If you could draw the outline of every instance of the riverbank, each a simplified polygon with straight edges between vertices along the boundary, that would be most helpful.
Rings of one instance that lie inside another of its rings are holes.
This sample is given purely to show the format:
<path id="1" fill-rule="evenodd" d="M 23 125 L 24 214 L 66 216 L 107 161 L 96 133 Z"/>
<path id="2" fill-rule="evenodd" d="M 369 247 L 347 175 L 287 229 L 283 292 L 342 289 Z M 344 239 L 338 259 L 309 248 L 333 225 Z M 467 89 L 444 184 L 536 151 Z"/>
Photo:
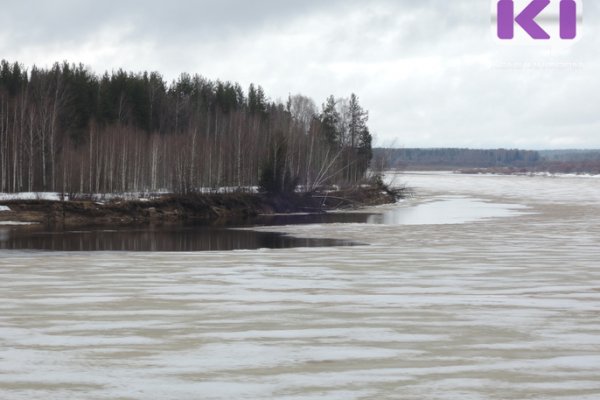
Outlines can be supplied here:
<path id="1" fill-rule="evenodd" d="M 173 223 L 187 221 L 231 220 L 252 217 L 263 214 L 279 214 L 307 212 L 318 213 L 339 209 L 348 209 L 392 203 L 402 196 L 402 192 L 389 190 L 378 186 L 369 186 L 345 190 L 285 195 L 273 195 L 257 193 L 193 194 L 179 195 L 165 195 L 155 199 L 143 199 L 129 200 L 117 199 L 106 202 L 99 202 L 91 200 L 9 200 L 1 202 L 0 224 L 19 224 L 28 223 L 58 226 L 107 225 L 124 225 L 154 223 Z"/>
<path id="2" fill-rule="evenodd" d="M 554 176 L 589 177 L 595 177 L 600 176 L 600 170 L 580 170 L 558 169 L 552 169 L 550 168 L 544 169 L 512 168 L 471 168 L 467 169 L 460 169 L 453 172 L 466 175 L 483 175 L 487 174 L 494 175 L 504 175 L 527 176 Z"/>

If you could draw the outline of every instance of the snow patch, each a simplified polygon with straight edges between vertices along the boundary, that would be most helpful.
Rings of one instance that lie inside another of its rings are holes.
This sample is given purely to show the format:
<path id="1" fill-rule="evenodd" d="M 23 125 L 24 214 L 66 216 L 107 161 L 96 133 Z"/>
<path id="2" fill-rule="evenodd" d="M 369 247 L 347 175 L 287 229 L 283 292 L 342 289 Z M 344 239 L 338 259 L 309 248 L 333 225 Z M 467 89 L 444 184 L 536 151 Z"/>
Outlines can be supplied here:
<path id="1" fill-rule="evenodd" d="M 62 200 L 61 194 L 53 192 L 23 192 L 19 193 L 0 193 L 0 201 L 23 200 L 39 200 L 54 201 L 58 201 Z M 65 196 L 65 200 L 69 200 L 67 196 Z"/>
<path id="2" fill-rule="evenodd" d="M 0 212 L 7 212 L 11 211 L 9 207 L 5 206 L 1 206 L 0 204 Z"/>

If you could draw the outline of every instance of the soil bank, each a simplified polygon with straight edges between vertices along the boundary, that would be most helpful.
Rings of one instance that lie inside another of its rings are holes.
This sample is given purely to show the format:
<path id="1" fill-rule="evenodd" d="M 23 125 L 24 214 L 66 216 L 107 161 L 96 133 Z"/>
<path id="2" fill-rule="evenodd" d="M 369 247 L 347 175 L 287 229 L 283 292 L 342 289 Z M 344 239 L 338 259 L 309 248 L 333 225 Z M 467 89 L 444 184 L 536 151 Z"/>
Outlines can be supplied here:
<path id="1" fill-rule="evenodd" d="M 123 225 L 153 223 L 174 223 L 188 221 L 240 219 L 265 214 L 309 212 L 325 212 L 336 209 L 349 209 L 396 202 L 398 194 L 378 188 L 356 188 L 350 190 L 322 193 L 313 193 L 285 195 L 277 195 L 246 193 L 168 195 L 152 200 L 117 200 L 104 203 L 87 200 L 64 201 L 24 200 L 5 201 L 0 204 L 6 206 L 11 210 L 0 213 L 0 222 L 9 221 L 64 226 L 103 225 Z"/>

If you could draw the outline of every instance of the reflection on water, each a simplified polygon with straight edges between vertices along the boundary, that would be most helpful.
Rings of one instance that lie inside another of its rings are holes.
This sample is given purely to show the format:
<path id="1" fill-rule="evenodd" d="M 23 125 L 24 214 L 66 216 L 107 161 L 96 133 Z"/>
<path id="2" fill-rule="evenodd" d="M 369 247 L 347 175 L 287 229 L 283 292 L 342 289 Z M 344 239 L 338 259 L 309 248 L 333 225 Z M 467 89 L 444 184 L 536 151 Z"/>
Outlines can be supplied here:
<path id="1" fill-rule="evenodd" d="M 214 251 L 269 248 L 346 246 L 353 244 L 348 241 L 321 239 L 302 239 L 275 233 L 258 232 L 247 230 L 237 230 L 204 226 L 170 226 L 162 227 L 125 228 L 114 230 L 106 230 L 98 229 L 79 231 L 17 230 L 0 232 L 0 249 L 23 250 L 82 251 L 149 251 L 172 252 L 201 251 Z"/>
<path id="2" fill-rule="evenodd" d="M 458 197 L 449 197 L 442 200 L 417 205 L 410 207 L 399 207 L 382 214 L 372 215 L 368 217 L 368 223 L 376 224 L 397 225 L 432 225 L 461 224 L 478 221 L 484 219 L 515 216 L 520 214 L 525 207 L 519 205 L 491 203 L 470 198 Z"/>
<path id="3" fill-rule="evenodd" d="M 522 210 L 522 206 L 492 203 L 465 197 L 445 197 L 435 201 L 407 207 L 400 205 L 382 214 L 362 213 L 339 213 L 317 214 L 273 215 L 237 221 L 214 221 L 209 224 L 195 225 L 172 225 L 109 229 L 96 227 L 75 230 L 53 229 L 38 227 L 24 227 L 0 228 L 0 249 L 23 250 L 84 251 L 167 251 L 173 252 L 200 251 L 221 251 L 246 249 L 308 247 L 348 246 L 356 243 L 346 241 L 323 239 L 297 238 L 277 233 L 230 229 L 238 227 L 267 226 L 343 223 L 361 223 L 395 225 L 431 225 L 467 223 L 483 219 L 518 215 Z"/>
<path id="4" fill-rule="evenodd" d="M 248 250 L 266 248 L 318 247 L 349 246 L 356 244 L 348 241 L 325 239 L 297 238 L 277 233 L 230 229 L 237 227 L 337 223 L 363 223 L 367 221 L 369 214 L 351 214 L 334 213 L 330 214 L 305 214 L 260 216 L 255 218 L 235 221 L 216 221 L 200 224 L 165 225 L 115 228 L 97 227 L 79 228 L 75 230 L 34 226 L 22 227 L 0 227 L 0 249 L 9 250 L 93 251 L 130 251 L 143 252 L 147 251 L 170 252 Z"/>

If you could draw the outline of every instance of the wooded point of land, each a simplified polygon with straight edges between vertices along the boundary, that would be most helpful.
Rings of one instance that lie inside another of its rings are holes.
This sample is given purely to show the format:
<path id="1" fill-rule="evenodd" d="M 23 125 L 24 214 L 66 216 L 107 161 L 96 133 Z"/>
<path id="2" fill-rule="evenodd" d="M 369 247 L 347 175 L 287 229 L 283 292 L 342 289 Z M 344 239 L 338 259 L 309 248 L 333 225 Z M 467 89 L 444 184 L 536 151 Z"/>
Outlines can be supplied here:
<path id="1" fill-rule="evenodd" d="M 179 78 L 168 84 L 159 72 L 128 72 L 120 70 L 97 75 L 81 64 L 58 63 L 50 68 L 27 67 L 3 60 L 0 65 L 0 192 L 51 191 L 65 193 L 110 193 L 152 191 L 187 193 L 207 188 L 260 186 L 264 191 L 277 193 L 295 190 L 298 186 L 308 191 L 324 185 L 352 185 L 362 180 L 371 160 L 371 135 L 367 126 L 368 114 L 360 105 L 358 97 L 353 94 L 348 98 L 329 97 L 320 108 L 311 98 L 300 95 L 290 96 L 285 104 L 271 100 L 261 87 L 253 84 L 245 91 L 239 84 L 226 81 L 211 81 L 199 75 L 182 74 Z"/>

